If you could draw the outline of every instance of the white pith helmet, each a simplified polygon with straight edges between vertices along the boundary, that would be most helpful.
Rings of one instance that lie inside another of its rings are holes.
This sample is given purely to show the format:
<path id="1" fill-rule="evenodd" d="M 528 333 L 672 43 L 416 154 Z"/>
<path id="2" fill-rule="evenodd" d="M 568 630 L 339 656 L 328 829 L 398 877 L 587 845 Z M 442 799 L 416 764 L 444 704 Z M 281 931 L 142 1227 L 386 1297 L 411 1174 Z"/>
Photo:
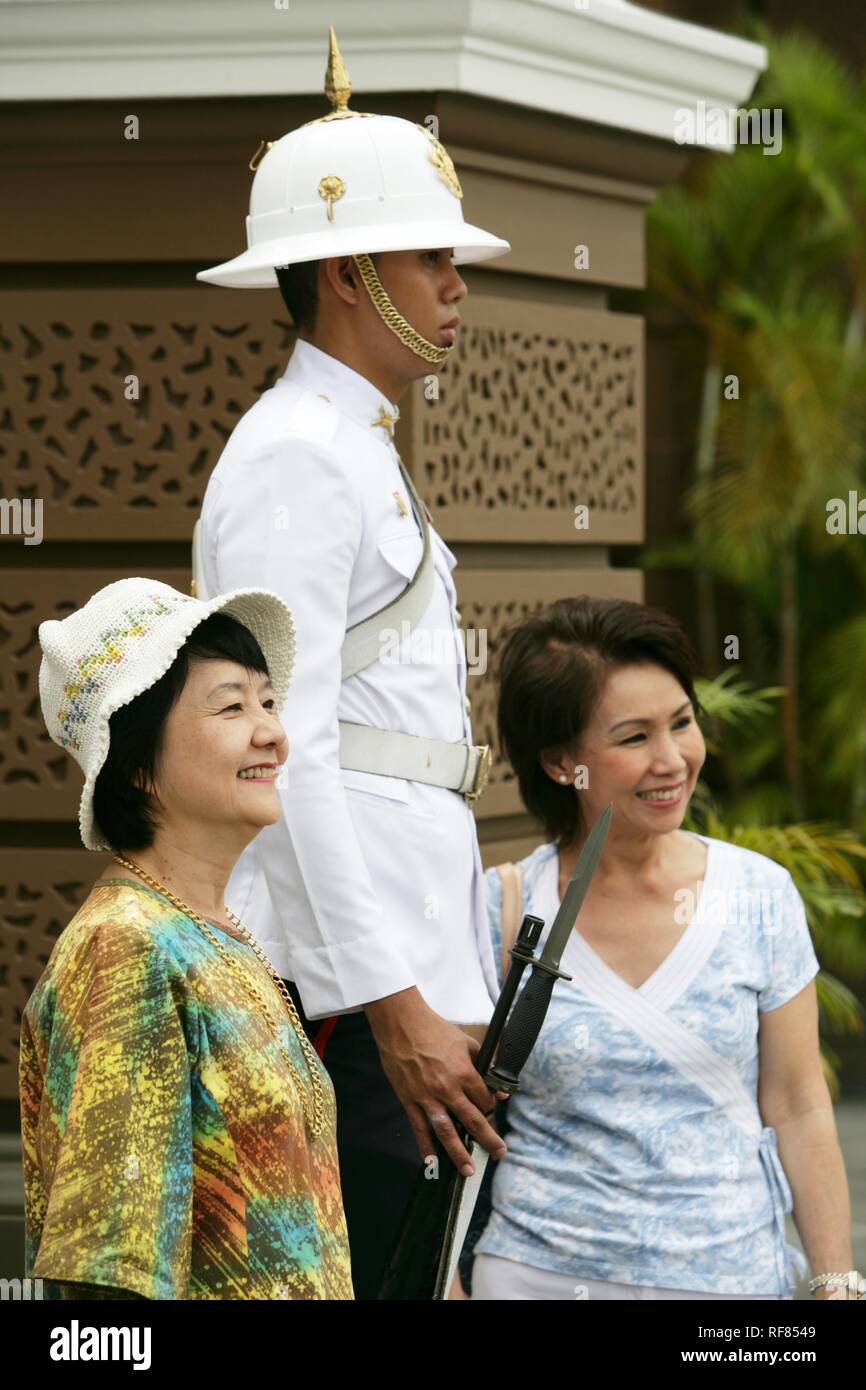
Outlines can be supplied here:
<path id="1" fill-rule="evenodd" d="M 464 221 L 461 204 L 462 190 L 450 156 L 428 128 L 397 117 L 349 111 L 350 83 L 331 27 L 325 91 L 334 106 L 332 112 L 270 143 L 255 172 L 246 224 L 248 250 L 221 265 L 198 273 L 197 279 L 217 285 L 241 288 L 276 287 L 275 267 L 342 255 L 393 251 L 453 248 L 454 264 L 485 260 L 509 252 L 510 243 Z"/>

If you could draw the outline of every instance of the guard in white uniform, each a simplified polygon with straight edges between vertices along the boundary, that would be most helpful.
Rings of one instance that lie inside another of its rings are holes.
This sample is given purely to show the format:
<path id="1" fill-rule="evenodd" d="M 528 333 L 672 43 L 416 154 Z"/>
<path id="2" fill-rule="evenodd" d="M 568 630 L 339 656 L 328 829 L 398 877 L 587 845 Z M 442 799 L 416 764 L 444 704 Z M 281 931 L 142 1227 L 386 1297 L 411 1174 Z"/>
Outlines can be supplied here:
<path id="1" fill-rule="evenodd" d="M 367 376 L 300 336 L 284 374 L 239 421 L 210 479 L 194 539 L 194 585 L 199 598 L 247 585 L 272 588 L 292 607 L 297 639 L 296 673 L 282 716 L 291 746 L 280 789 L 284 819 L 262 831 L 239 860 L 228 886 L 227 903 L 258 937 L 279 973 L 296 986 L 305 1019 L 334 1080 L 337 1096 L 341 1170 L 357 1297 L 372 1297 L 418 1165 L 419 1123 L 410 1124 L 377 1052 L 383 1045 L 371 1005 L 415 995 L 450 1024 L 484 1025 L 498 991 L 485 918 L 482 869 L 471 805 L 486 781 L 490 749 L 472 745 L 465 657 L 451 572 L 456 559 L 435 529 L 396 451 L 393 436 L 400 409 Z M 420 336 L 389 300 L 369 253 L 452 247 L 454 264 L 504 253 L 509 244 L 463 221 L 459 180 L 444 147 L 425 128 L 403 120 L 348 111 L 349 85 L 332 33 L 326 89 L 334 110 L 267 147 L 253 182 L 247 252 L 198 278 L 228 286 L 274 286 L 277 267 L 349 256 L 382 321 L 415 356 L 410 375 L 426 375 L 446 360 L 452 347 Z M 445 1142 L 436 1107 L 421 1107 Z"/>

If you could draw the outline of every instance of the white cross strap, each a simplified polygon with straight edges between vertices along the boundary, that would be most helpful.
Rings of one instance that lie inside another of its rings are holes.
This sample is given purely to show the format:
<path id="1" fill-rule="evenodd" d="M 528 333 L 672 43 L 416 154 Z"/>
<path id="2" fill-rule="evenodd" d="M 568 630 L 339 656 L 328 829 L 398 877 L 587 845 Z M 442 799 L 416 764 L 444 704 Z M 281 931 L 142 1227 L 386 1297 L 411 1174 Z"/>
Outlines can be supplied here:
<path id="1" fill-rule="evenodd" d="M 355 624 L 347 630 L 342 648 L 342 680 L 346 679 L 364 669 L 382 656 L 382 630 L 410 631 L 420 620 L 430 603 L 434 580 L 434 567 L 428 527 L 424 507 L 399 455 L 398 462 L 412 503 L 413 511 L 423 536 L 424 546 L 421 561 L 415 574 L 398 596 L 373 614 Z M 403 622 L 408 624 L 408 630 L 402 627 Z"/>

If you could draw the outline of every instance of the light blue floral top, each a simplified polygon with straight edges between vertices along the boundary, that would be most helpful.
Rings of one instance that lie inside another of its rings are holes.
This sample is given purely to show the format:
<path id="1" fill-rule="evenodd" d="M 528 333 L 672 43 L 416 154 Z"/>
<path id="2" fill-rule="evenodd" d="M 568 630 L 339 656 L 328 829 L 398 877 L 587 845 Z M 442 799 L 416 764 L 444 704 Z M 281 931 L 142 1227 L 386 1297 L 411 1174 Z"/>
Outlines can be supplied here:
<path id="1" fill-rule="evenodd" d="M 676 907 L 688 926 L 666 959 L 637 990 L 621 979 L 575 930 L 560 965 L 574 980 L 556 982 L 547 1019 L 509 1106 L 508 1154 L 497 1166 L 492 1192 L 492 1213 L 476 1251 L 575 1276 L 675 1289 L 788 1297 L 807 1267 L 801 1253 L 785 1241 L 785 1215 L 793 1203 L 772 1128 L 763 1125 L 757 1106 L 759 1013 L 778 1008 L 804 988 L 819 970 L 800 897 L 787 870 L 763 855 L 702 836 L 709 848 L 706 870 L 693 915 L 685 895 Z M 547 843 L 523 859 L 523 910 L 545 918 L 545 937 L 559 904 L 557 847 Z M 486 873 L 489 922 L 497 965 L 500 951 L 501 879 L 493 868 Z"/>

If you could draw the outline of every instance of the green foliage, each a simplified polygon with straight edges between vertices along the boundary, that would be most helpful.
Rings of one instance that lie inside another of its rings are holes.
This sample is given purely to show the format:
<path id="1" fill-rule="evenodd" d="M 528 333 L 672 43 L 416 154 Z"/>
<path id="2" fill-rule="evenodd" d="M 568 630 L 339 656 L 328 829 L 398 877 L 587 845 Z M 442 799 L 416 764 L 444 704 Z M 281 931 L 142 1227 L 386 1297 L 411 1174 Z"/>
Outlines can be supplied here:
<path id="1" fill-rule="evenodd" d="M 820 1022 L 831 1032 L 841 1035 L 864 1032 L 864 1012 L 852 990 L 830 970 L 855 978 L 866 972 L 866 891 L 851 859 L 866 859 L 866 847 L 849 831 L 822 823 L 800 823 L 785 825 L 744 824 L 732 821 L 716 807 L 705 786 L 692 800 L 686 827 L 774 859 L 788 869 L 803 900 L 816 949 L 823 966 L 816 979 Z M 838 1059 L 822 1037 L 822 1063 L 833 1096 L 838 1096 Z"/>
<path id="2" fill-rule="evenodd" d="M 685 334 L 681 379 L 698 395 L 691 476 L 682 493 L 682 531 L 643 559 L 644 568 L 694 572 L 698 642 L 705 674 L 697 693 L 708 717 L 706 736 L 712 760 L 689 809 L 692 826 L 774 858 L 789 869 L 802 896 L 823 967 L 818 983 L 822 1023 L 839 1032 L 862 1030 L 861 1012 L 851 991 L 829 969 L 854 982 L 866 973 L 866 569 L 864 535 L 833 534 L 827 525 L 830 499 L 866 498 L 866 85 L 818 41 L 793 31 L 779 36 L 753 22 L 750 33 L 768 47 L 768 68 L 746 106 L 782 110 L 782 149 L 772 157 L 755 144 L 695 156 L 685 184 L 666 190 L 648 213 L 648 295 L 652 311 Z M 739 637 L 739 669 L 728 666 L 716 610 L 724 593 L 726 622 Z M 823 1061 L 832 1086 L 837 1059 L 825 1043 Z"/>
<path id="3" fill-rule="evenodd" d="M 739 678 L 739 668 L 730 666 L 713 679 L 698 678 L 695 687 L 698 698 L 706 714 L 731 725 L 753 724 L 772 710 L 771 701 L 782 693 L 782 687 L 769 687 L 759 690 L 753 689 L 747 681 Z"/>
<path id="4" fill-rule="evenodd" d="M 812 935 L 823 966 L 816 980 L 820 1021 L 830 1031 L 840 1035 L 864 1032 L 864 1013 L 854 993 L 831 970 L 855 979 L 866 973 L 866 893 L 858 866 L 866 860 L 866 847 L 851 830 L 825 822 L 776 823 L 772 818 L 772 809 L 784 808 L 785 789 L 771 785 L 752 789 L 751 794 L 722 809 L 712 791 L 701 780 L 692 799 L 685 827 L 761 854 L 783 865 L 789 872 L 803 900 Z M 754 690 L 734 666 L 713 680 L 696 681 L 696 693 L 707 718 L 734 731 L 748 731 L 749 739 L 760 738 L 761 726 L 772 722 L 774 702 L 782 692 L 778 686 Z M 822 1065 L 833 1096 L 839 1095 L 838 1056 L 822 1039 Z"/>

